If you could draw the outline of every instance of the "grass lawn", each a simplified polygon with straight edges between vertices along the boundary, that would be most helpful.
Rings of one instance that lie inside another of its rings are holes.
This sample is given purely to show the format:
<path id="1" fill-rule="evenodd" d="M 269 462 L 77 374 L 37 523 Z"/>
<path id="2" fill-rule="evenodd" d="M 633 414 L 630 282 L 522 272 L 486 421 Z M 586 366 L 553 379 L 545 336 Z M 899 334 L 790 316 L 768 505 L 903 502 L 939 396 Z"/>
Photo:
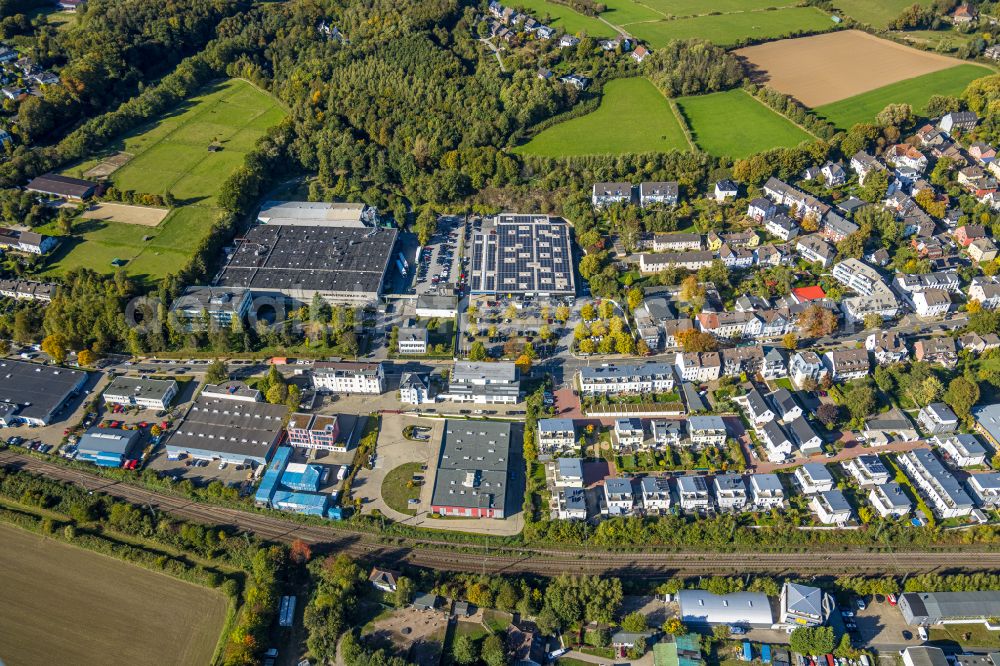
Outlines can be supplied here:
<path id="1" fill-rule="evenodd" d="M 210 663 L 226 616 L 227 600 L 219 593 L 6 525 L 0 525 L 0 568 L 11 573 L 4 580 L 4 604 L 0 605 L 0 648 L 7 663 L 88 664 L 106 663 L 112 654 L 115 662 L 142 665 Z M 95 600 L 99 600 L 100 612 L 94 612 Z"/>
<path id="2" fill-rule="evenodd" d="M 895 83 L 830 104 L 815 108 L 817 114 L 829 120 L 840 128 L 846 129 L 857 123 L 873 121 L 876 115 L 890 103 L 909 103 L 917 113 L 923 113 L 931 96 L 936 95 L 959 95 L 972 80 L 991 74 L 992 70 L 982 66 L 969 64 L 963 64 L 958 66 Z"/>
<path id="3" fill-rule="evenodd" d="M 774 383 L 779 388 L 784 388 L 790 391 L 795 391 L 795 389 L 791 382 L 789 378 L 785 377 L 781 377 L 783 378 L 776 379 Z"/>
<path id="4" fill-rule="evenodd" d="M 858 21 L 872 26 L 876 28 L 885 28 L 891 20 L 896 18 L 906 9 L 915 3 L 926 5 L 931 3 L 927 1 L 913 0 L 836 0 L 833 5 L 842 12 Z"/>
<path id="5" fill-rule="evenodd" d="M 565 121 L 544 130 L 527 143 L 515 149 L 519 153 L 553 157 L 594 154 L 612 154 L 684 150 L 688 148 L 683 132 L 664 95 L 646 78 L 629 78 L 610 81 L 605 85 L 599 108 L 589 114 Z"/>
<path id="6" fill-rule="evenodd" d="M 776 147 L 792 147 L 804 141 L 811 141 L 813 137 L 783 117 L 770 109 L 741 89 L 683 98 L 676 100 L 692 131 L 696 142 L 702 150 L 714 155 L 739 158 Z"/>
<path id="7" fill-rule="evenodd" d="M 710 0 L 706 3 L 706 0 L 639 0 L 645 5 L 668 16 L 682 17 L 703 15 L 715 12 L 720 13 L 734 13 L 765 9 L 771 7 L 787 7 L 796 5 L 795 0 Z M 605 3 L 610 7 L 610 3 Z"/>
<path id="8" fill-rule="evenodd" d="M 731 45 L 745 38 L 776 38 L 798 30 L 819 31 L 833 28 L 834 24 L 826 14 L 813 7 L 790 7 L 773 11 L 755 11 L 690 17 L 650 22 L 638 22 L 624 26 L 636 37 L 650 44 L 654 49 L 676 39 L 702 38 L 723 46 Z"/>
<path id="9" fill-rule="evenodd" d="M 536 19 L 554 28 L 563 30 L 572 34 L 585 33 L 590 36 L 597 37 L 613 37 L 616 31 L 609 25 L 594 17 L 587 16 L 579 13 L 567 6 L 544 0 L 518 0 L 508 5 L 512 7 L 527 10 L 533 14 Z M 545 20 L 546 15 L 551 18 Z"/>
<path id="10" fill-rule="evenodd" d="M 992 648 L 1000 647 L 1000 632 L 989 631 L 981 624 L 955 624 L 931 627 L 929 631 L 930 642 L 933 643 L 938 641 L 958 644 L 964 646 Z M 965 635 L 969 635 L 968 640 Z"/>
<path id="11" fill-rule="evenodd" d="M 42 275 L 56 276 L 78 267 L 87 267 L 99 272 L 110 273 L 117 269 L 110 262 L 116 258 L 126 261 L 125 270 L 135 278 L 153 281 L 181 268 L 221 212 L 215 199 L 222 184 L 268 127 L 280 122 L 285 113 L 276 100 L 244 81 L 230 80 L 209 86 L 200 94 L 165 116 L 127 135 L 93 158 L 64 170 L 67 175 L 79 176 L 108 156 L 121 152 L 132 155 L 131 160 L 112 174 L 111 179 L 118 188 L 156 194 L 170 191 L 180 202 L 157 227 L 150 227 L 114 222 L 83 220 L 77 222 L 73 237 L 66 240 L 49 261 Z M 223 149 L 215 154 L 206 150 L 212 141 L 218 141 Z M 41 231 L 53 235 L 63 235 L 54 226 Z"/>
<path id="12" fill-rule="evenodd" d="M 408 499 L 419 499 L 421 486 L 415 485 L 411 488 L 407 486 L 413 475 L 420 473 L 421 464 L 415 462 L 402 464 L 388 472 L 383 480 L 381 490 L 381 496 L 389 507 L 397 511 L 414 516 L 417 512 L 408 506 Z"/>
<path id="13" fill-rule="evenodd" d="M 559 657 L 555 663 L 559 666 L 589 666 L 593 662 L 588 662 L 576 659 L 564 657 Z"/>
<path id="14" fill-rule="evenodd" d="M 494 609 L 483 609 L 483 621 L 486 626 L 495 633 L 500 633 L 505 631 L 512 621 L 512 614 L 502 611 Z"/>

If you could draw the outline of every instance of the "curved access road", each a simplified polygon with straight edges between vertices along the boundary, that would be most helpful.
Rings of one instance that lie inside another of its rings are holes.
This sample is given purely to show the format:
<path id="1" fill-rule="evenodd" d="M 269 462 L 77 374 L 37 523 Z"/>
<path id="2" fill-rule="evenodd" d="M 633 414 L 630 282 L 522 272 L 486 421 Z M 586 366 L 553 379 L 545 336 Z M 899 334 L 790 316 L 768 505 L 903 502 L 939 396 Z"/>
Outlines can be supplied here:
<path id="1" fill-rule="evenodd" d="M 460 544 L 435 540 L 433 534 L 424 539 L 384 536 L 333 526 L 304 524 L 272 515 L 210 505 L 114 481 L 8 450 L 0 454 L 0 465 L 72 483 L 89 490 L 103 493 L 183 519 L 211 525 L 229 525 L 265 539 L 288 542 L 299 538 L 313 545 L 314 553 L 342 552 L 388 566 L 404 564 L 441 570 L 494 573 L 532 573 L 541 575 L 576 574 L 603 574 L 624 577 L 667 577 L 675 575 L 763 573 L 797 575 L 892 574 L 919 573 L 940 570 L 1000 570 L 1000 550 L 969 549 L 923 552 L 871 552 L 867 550 L 851 550 L 773 553 L 721 552 L 613 552 L 581 548 L 552 549 L 531 547 L 499 550 L 476 544 Z"/>

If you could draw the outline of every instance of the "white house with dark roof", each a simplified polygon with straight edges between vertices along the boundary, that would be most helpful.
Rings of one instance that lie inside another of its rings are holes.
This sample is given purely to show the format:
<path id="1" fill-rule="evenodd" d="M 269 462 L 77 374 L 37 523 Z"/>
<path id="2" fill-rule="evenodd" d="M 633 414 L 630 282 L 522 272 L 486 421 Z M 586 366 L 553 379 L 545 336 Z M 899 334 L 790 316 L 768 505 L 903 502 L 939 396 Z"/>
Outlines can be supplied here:
<path id="1" fill-rule="evenodd" d="M 556 488 L 583 488 L 584 482 L 584 476 L 582 464 L 582 459 L 578 458 L 564 457 L 560 457 L 549 463 L 552 467 L 553 475 L 553 482 Z"/>
<path id="2" fill-rule="evenodd" d="M 713 481 L 713 490 L 715 495 L 717 506 L 720 511 L 741 511 L 747 506 L 749 497 L 746 485 L 742 476 L 737 474 L 717 474 Z"/>
<path id="3" fill-rule="evenodd" d="M 789 423 L 802 416 L 804 411 L 795 399 L 791 391 L 784 388 L 779 388 L 769 395 L 770 402 L 774 408 L 776 416 L 784 423 Z"/>
<path id="4" fill-rule="evenodd" d="M 795 246 L 796 252 L 805 260 L 812 263 L 819 263 L 824 267 L 830 266 L 836 254 L 835 249 L 817 234 L 799 237 Z"/>
<path id="5" fill-rule="evenodd" d="M 606 478 L 603 485 L 605 506 L 603 511 L 607 514 L 613 516 L 621 516 L 631 514 L 633 509 L 635 500 L 630 479 L 624 478 Z"/>
<path id="6" fill-rule="evenodd" d="M 614 441 L 618 449 L 630 450 L 638 449 L 643 446 L 644 436 L 644 431 L 641 419 L 637 418 L 620 418 L 615 420 L 614 431 Z"/>
<path id="7" fill-rule="evenodd" d="M 712 499 L 705 476 L 685 475 L 676 478 L 679 502 L 682 510 L 696 512 L 704 512 L 710 510 L 712 506 Z"/>
<path id="8" fill-rule="evenodd" d="M 995 509 L 1000 508 L 1000 473 L 995 472 L 980 474 L 970 474 L 967 479 L 965 485 L 969 493 L 979 507 L 990 509 Z"/>
<path id="9" fill-rule="evenodd" d="M 845 470 L 860 486 L 879 485 L 887 483 L 890 478 L 889 470 L 878 456 L 874 454 L 865 454 L 848 459 L 842 462 L 842 466 Z"/>
<path id="10" fill-rule="evenodd" d="M 679 198 L 679 184 L 676 182 L 642 182 L 639 187 L 639 200 L 642 207 L 659 204 L 668 205 L 677 205 Z"/>
<path id="11" fill-rule="evenodd" d="M 942 402 L 936 402 L 923 407 L 918 414 L 918 422 L 923 428 L 927 432 L 934 435 L 953 432 L 958 429 L 959 421 L 957 416 L 948 405 Z"/>
<path id="12" fill-rule="evenodd" d="M 801 387 L 806 380 L 811 380 L 819 383 L 828 373 L 827 368 L 820 357 L 813 351 L 805 350 L 796 352 L 792 357 L 789 367 L 789 375 L 794 384 Z"/>
<path id="13" fill-rule="evenodd" d="M 935 444 L 947 455 L 947 459 L 954 465 L 963 468 L 985 465 L 987 453 L 985 448 L 973 434 L 951 433 L 946 435 L 937 435 L 930 440 Z"/>
<path id="14" fill-rule="evenodd" d="M 652 440 L 655 447 L 660 450 L 664 450 L 674 447 L 680 446 L 683 438 L 683 432 L 682 421 L 663 419 L 654 419 L 650 421 Z"/>
<path id="15" fill-rule="evenodd" d="M 752 388 L 742 399 L 746 404 L 747 409 L 746 413 L 749 419 L 755 424 L 760 424 L 774 420 L 776 415 L 764 398 L 756 388 Z"/>
<path id="16" fill-rule="evenodd" d="M 769 461 L 777 463 L 783 462 L 791 457 L 794 449 L 794 443 L 781 426 L 775 421 L 769 421 L 759 427 L 758 432 L 761 442 L 764 446 Z"/>
<path id="17" fill-rule="evenodd" d="M 843 493 L 835 488 L 830 490 L 817 493 L 810 499 L 810 507 L 820 522 L 824 524 L 842 526 L 852 518 L 852 508 Z"/>
<path id="18" fill-rule="evenodd" d="M 728 199 L 737 197 L 739 193 L 738 184 L 731 180 L 726 179 L 716 182 L 714 189 L 714 197 L 717 202 L 722 202 Z"/>
<path id="19" fill-rule="evenodd" d="M 870 363 L 867 349 L 844 349 L 831 351 L 824 354 L 824 362 L 834 381 L 846 381 L 867 376 L 870 370 Z"/>
<path id="20" fill-rule="evenodd" d="M 592 205 L 599 208 L 614 204 L 628 204 L 632 202 L 633 194 L 633 185 L 630 183 L 594 183 L 592 190 Z"/>
<path id="21" fill-rule="evenodd" d="M 974 504 L 957 479 L 948 471 L 937 457 L 929 449 L 917 449 L 898 455 L 897 459 L 903 470 L 923 496 L 936 516 L 940 518 L 952 518 L 968 515 L 974 509 Z"/>
<path id="22" fill-rule="evenodd" d="M 892 481 L 872 487 L 869 493 L 868 498 L 873 507 L 880 517 L 885 518 L 889 517 L 900 518 L 909 514 L 912 510 L 912 502 L 906 495 L 901 485 Z"/>
<path id="23" fill-rule="evenodd" d="M 788 428 L 800 451 L 806 455 L 811 455 L 822 451 L 822 440 L 805 418 L 804 416 L 800 416 L 791 422 Z"/>
<path id="24" fill-rule="evenodd" d="M 703 445 L 720 446 L 724 444 L 727 436 L 727 429 L 724 421 L 721 417 L 712 415 L 713 416 L 693 416 L 688 419 L 688 424 L 689 436 L 693 444 L 698 445 Z"/>
<path id="25" fill-rule="evenodd" d="M 672 495 L 668 478 L 662 477 L 646 476 L 641 479 L 640 484 L 640 489 L 643 506 L 647 512 L 656 512 L 665 513 L 670 510 L 672 502 Z"/>
<path id="26" fill-rule="evenodd" d="M 784 491 L 779 475 L 771 473 L 762 473 L 749 475 L 749 483 L 751 495 L 751 501 L 754 507 L 759 510 L 764 510 L 783 507 L 785 498 Z"/>
<path id="27" fill-rule="evenodd" d="M 577 444 L 574 421 L 567 418 L 547 418 L 538 420 L 536 426 L 538 438 L 539 453 L 548 454 L 575 448 Z"/>
<path id="28" fill-rule="evenodd" d="M 905 361 L 908 357 L 909 353 L 902 338 L 897 332 L 890 330 L 880 330 L 869 335 L 865 341 L 865 349 L 873 354 L 878 365 L 888 365 Z"/>

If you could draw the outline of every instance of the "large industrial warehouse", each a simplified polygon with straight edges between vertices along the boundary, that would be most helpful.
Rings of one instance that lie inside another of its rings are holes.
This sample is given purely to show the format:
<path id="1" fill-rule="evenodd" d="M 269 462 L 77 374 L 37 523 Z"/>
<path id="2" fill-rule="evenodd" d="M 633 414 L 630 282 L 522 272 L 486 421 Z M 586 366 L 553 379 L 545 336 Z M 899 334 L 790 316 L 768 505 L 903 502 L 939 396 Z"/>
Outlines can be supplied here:
<path id="1" fill-rule="evenodd" d="M 506 518 L 511 440 L 511 424 L 503 422 L 448 420 L 445 424 L 432 495 L 432 511 L 443 515 L 474 518 Z"/>
<path id="2" fill-rule="evenodd" d="M 473 236 L 472 247 L 471 294 L 575 295 L 575 286 L 569 224 L 563 220 L 543 215 L 503 214 L 495 217 L 491 226 L 485 226 Z"/>
<path id="3" fill-rule="evenodd" d="M 0 358 L 0 426 L 8 426 L 20 423 L 43 426 L 51 423 L 70 398 L 82 389 L 87 379 L 87 373 L 83 371 Z"/>
<path id="4" fill-rule="evenodd" d="M 310 303 L 316 293 L 331 304 L 342 303 L 361 305 L 376 301 L 382 292 L 383 284 L 397 239 L 398 230 L 382 228 L 277 224 L 263 224 L 252 227 L 239 244 L 217 281 L 217 286 L 249 288 L 256 293 L 278 293 L 302 303 Z"/>

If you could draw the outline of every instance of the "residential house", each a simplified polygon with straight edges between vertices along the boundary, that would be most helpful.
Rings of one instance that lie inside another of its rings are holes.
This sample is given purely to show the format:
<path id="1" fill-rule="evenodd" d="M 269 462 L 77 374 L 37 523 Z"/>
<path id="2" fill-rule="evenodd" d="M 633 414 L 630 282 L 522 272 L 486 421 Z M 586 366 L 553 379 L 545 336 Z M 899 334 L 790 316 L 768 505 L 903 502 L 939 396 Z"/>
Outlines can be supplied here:
<path id="1" fill-rule="evenodd" d="M 970 243 L 966 249 L 970 258 L 978 264 L 995 260 L 998 255 L 998 248 L 992 239 L 988 238 L 979 238 Z"/>
<path id="2" fill-rule="evenodd" d="M 899 483 L 892 481 L 871 488 L 868 499 L 879 516 L 883 518 L 901 518 L 909 514 L 912 510 L 912 503 Z"/>
<path id="3" fill-rule="evenodd" d="M 890 478 L 890 471 L 876 454 L 864 454 L 844 461 L 841 465 L 849 475 L 862 487 L 872 485 L 882 485 L 888 482 Z"/>
<path id="4" fill-rule="evenodd" d="M 783 507 L 784 502 L 784 490 L 778 475 L 771 473 L 751 474 L 749 480 L 752 503 L 757 510 L 766 510 Z"/>
<path id="5" fill-rule="evenodd" d="M 960 280 L 957 272 L 952 270 L 917 274 L 897 274 L 893 284 L 898 292 L 908 298 L 915 293 L 929 289 L 938 289 L 957 294 L 961 292 Z"/>
<path id="6" fill-rule="evenodd" d="M 810 502 L 810 507 L 822 524 L 842 526 L 848 522 L 852 516 L 851 506 L 842 492 L 838 488 L 814 494 Z"/>
<path id="7" fill-rule="evenodd" d="M 694 271 L 711 266 L 716 257 L 715 253 L 708 251 L 687 252 L 658 254 L 640 254 L 640 273 L 654 273 L 677 268 L 685 269 Z"/>
<path id="8" fill-rule="evenodd" d="M 934 435 L 953 432 L 958 428 L 959 422 L 958 418 L 949 406 L 942 402 L 935 402 L 924 407 L 919 411 L 918 418 L 918 422 L 926 432 Z"/>
<path id="9" fill-rule="evenodd" d="M 847 172 L 841 164 L 829 161 L 822 167 L 821 172 L 828 187 L 835 187 L 845 184 L 847 177 Z"/>
<path id="10" fill-rule="evenodd" d="M 750 267 L 754 264 L 755 258 L 753 251 L 745 248 L 739 248 L 733 249 L 727 244 L 723 244 L 719 251 L 719 257 L 725 266 L 731 269 L 745 269 Z"/>
<path id="11" fill-rule="evenodd" d="M 845 349 L 831 351 L 824 354 L 824 362 L 830 372 L 831 378 L 835 381 L 846 381 L 867 376 L 870 370 L 870 363 L 867 349 Z"/>
<path id="12" fill-rule="evenodd" d="M 677 478 L 677 487 L 680 506 L 682 510 L 696 512 L 705 512 L 711 509 L 712 502 L 705 476 L 685 475 Z"/>
<path id="13" fill-rule="evenodd" d="M 866 350 L 873 353 L 877 363 L 884 366 L 905 361 L 908 357 L 908 351 L 902 337 L 893 330 L 881 330 L 871 334 L 866 338 L 865 345 Z"/>
<path id="14" fill-rule="evenodd" d="M 774 407 L 776 415 L 782 422 L 789 423 L 802 416 L 804 411 L 795 399 L 791 391 L 784 388 L 779 388 L 769 395 L 771 403 Z"/>
<path id="15" fill-rule="evenodd" d="M 582 394 L 587 395 L 627 394 L 665 392 L 670 392 L 674 386 L 673 368 L 670 364 L 654 362 L 635 364 L 607 364 L 599 366 L 580 368 L 577 374 L 578 383 Z"/>
<path id="16" fill-rule="evenodd" d="M 727 431 L 725 423 L 721 417 L 712 415 L 714 416 L 693 416 L 688 419 L 688 424 L 689 436 L 693 444 L 699 446 L 707 445 L 714 446 L 720 446 L 724 444 L 727 436 Z"/>
<path id="17" fill-rule="evenodd" d="M 774 379 L 784 377 L 788 375 L 787 361 L 783 352 L 778 347 L 769 347 L 764 354 L 763 364 L 760 369 L 760 373 L 764 379 Z M 758 315 L 763 319 L 765 328 L 761 337 L 776 337 L 795 330 L 797 324 L 791 319 L 772 310 Z"/>
<path id="18" fill-rule="evenodd" d="M 675 366 L 678 374 L 684 381 L 701 383 L 716 380 L 721 376 L 722 362 L 721 354 L 717 352 L 677 352 L 675 356 Z"/>
<path id="19" fill-rule="evenodd" d="M 714 189 L 714 197 L 717 202 L 722 202 L 728 199 L 737 197 L 739 192 L 738 184 L 731 180 L 726 179 L 716 182 Z"/>
<path id="20" fill-rule="evenodd" d="M 423 355 L 427 353 L 429 335 L 427 329 L 422 327 L 401 327 L 398 332 L 398 351 L 400 355 Z"/>
<path id="21" fill-rule="evenodd" d="M 746 485 L 742 476 L 735 474 L 718 474 L 714 477 L 713 486 L 717 506 L 720 511 L 741 511 L 746 507 L 749 498 Z"/>
<path id="22" fill-rule="evenodd" d="M 797 236 L 799 229 L 798 222 L 784 214 L 776 214 L 766 219 L 764 226 L 766 231 L 770 234 L 784 241 L 788 241 Z"/>
<path id="23" fill-rule="evenodd" d="M 956 228 L 953 234 L 957 242 L 963 247 L 968 247 L 974 240 L 986 237 L 985 227 L 981 225 L 967 224 Z"/>
<path id="24" fill-rule="evenodd" d="M 640 489 L 642 500 L 642 504 L 647 512 L 653 512 L 666 513 L 670 510 L 672 501 L 669 480 L 664 477 L 645 476 L 640 480 Z"/>
<path id="25" fill-rule="evenodd" d="M 407 372 L 401 376 L 399 392 L 401 402 L 405 404 L 413 404 L 417 405 L 435 401 L 429 395 L 428 375 L 414 372 Z"/>
<path id="26" fill-rule="evenodd" d="M 949 472 L 935 455 L 929 449 L 916 449 L 899 455 L 897 459 L 903 470 L 921 493 L 936 516 L 943 519 L 965 516 L 973 510 L 974 504 L 957 479 Z"/>
<path id="27" fill-rule="evenodd" d="M 764 354 L 763 347 L 758 344 L 724 349 L 722 353 L 722 373 L 728 376 L 753 375 L 759 372 L 763 367 Z"/>
<path id="28" fill-rule="evenodd" d="M 975 22 L 978 18 L 978 10 L 972 5 L 968 3 L 959 4 L 952 12 L 951 15 L 952 22 L 956 25 L 968 24 Z"/>
<path id="29" fill-rule="evenodd" d="M 954 339 L 947 337 L 937 337 L 917 341 L 914 346 L 914 355 L 916 360 L 940 365 L 950 369 L 957 365 L 958 358 Z"/>
<path id="30" fill-rule="evenodd" d="M 762 327 L 762 322 L 751 312 L 703 312 L 698 314 L 696 320 L 698 328 L 702 331 L 710 333 L 719 339 L 730 339 L 753 338 L 758 336 Z"/>
<path id="31" fill-rule="evenodd" d="M 978 276 L 972 279 L 968 292 L 969 300 L 976 300 L 986 309 L 995 309 L 1000 306 L 1000 281 L 996 277 Z"/>
<path id="32" fill-rule="evenodd" d="M 812 263 L 818 263 L 825 267 L 831 264 L 836 254 L 835 248 L 823 240 L 821 236 L 815 235 L 801 236 L 796 243 L 795 248 L 797 253 L 805 260 Z"/>
<path id="33" fill-rule="evenodd" d="M 864 151 L 858 151 L 851 159 L 850 165 L 852 170 L 858 175 L 860 184 L 863 186 L 866 176 L 874 170 L 886 170 L 885 165 L 881 163 L 878 159 Z"/>
<path id="34" fill-rule="evenodd" d="M 782 624 L 798 627 L 816 627 L 824 625 L 835 608 L 834 598 L 820 588 L 787 582 L 783 586 L 779 598 L 780 614 L 779 619 Z"/>
<path id="35" fill-rule="evenodd" d="M 823 238 L 832 243 L 838 243 L 859 230 L 858 225 L 831 211 L 823 219 L 820 229 L 820 233 Z"/>
<path id="36" fill-rule="evenodd" d="M 574 421 L 567 418 L 549 418 L 537 420 L 537 427 L 539 453 L 549 454 L 575 448 L 577 444 Z"/>
<path id="37" fill-rule="evenodd" d="M 612 516 L 617 516 L 628 515 L 632 513 L 634 502 L 634 497 L 630 479 L 624 478 L 606 478 L 603 485 L 605 506 L 605 513 Z"/>
<path id="38" fill-rule="evenodd" d="M 991 333 L 981 336 L 975 333 L 969 333 L 958 338 L 959 347 L 977 355 L 987 350 L 1000 348 L 1000 336 Z"/>
<path id="39" fill-rule="evenodd" d="M 816 198 L 776 178 L 772 177 L 765 182 L 762 189 L 771 200 L 780 205 L 788 206 L 794 216 L 801 219 L 807 216 L 812 216 L 819 220 L 823 218 L 830 210 L 830 206 Z"/>
<path id="40" fill-rule="evenodd" d="M 777 214 L 777 206 L 770 199 L 759 197 L 751 200 L 748 205 L 747 216 L 757 222 L 762 222 Z"/>
<path id="41" fill-rule="evenodd" d="M 943 115 L 937 126 L 950 135 L 956 130 L 969 132 L 974 129 L 978 123 L 978 117 L 976 113 L 969 111 L 964 111 L 960 112 L 953 112 Z"/>
<path id="42" fill-rule="evenodd" d="M 809 380 L 819 383 L 828 373 L 827 367 L 816 353 L 808 350 L 796 352 L 792 357 L 789 367 L 789 375 L 794 384 L 801 388 L 806 381 Z"/>
<path id="43" fill-rule="evenodd" d="M 982 474 L 973 474 L 969 475 L 966 481 L 965 486 L 967 490 L 979 507 L 994 510 L 1000 508 L 1000 473 L 994 472 Z"/>
<path id="44" fill-rule="evenodd" d="M 752 388 L 742 399 L 746 404 L 746 413 L 748 418 L 752 423 L 757 425 L 774 420 L 776 416 L 764 398 L 756 388 Z"/>
<path id="45" fill-rule="evenodd" d="M 642 63 L 649 54 L 649 50 L 643 45 L 639 45 L 631 52 L 630 57 L 639 63 Z"/>
<path id="46" fill-rule="evenodd" d="M 640 206 L 645 207 L 658 204 L 669 205 L 677 205 L 679 197 L 679 186 L 677 182 L 644 182 L 639 185 Z"/>
<path id="47" fill-rule="evenodd" d="M 834 479 L 832 475 L 822 463 L 807 463 L 795 469 L 794 476 L 804 494 L 810 495 L 822 492 L 826 492 L 832 490 L 834 486 Z"/>
<path id="48" fill-rule="evenodd" d="M 633 186 L 629 183 L 594 183 L 592 190 L 592 205 L 595 207 L 603 207 L 614 204 L 631 204 L 633 196 Z"/>
<path id="49" fill-rule="evenodd" d="M 968 153 L 975 159 L 984 164 L 988 164 L 996 159 L 996 149 L 989 145 L 980 141 L 971 143 Z"/>
<path id="50" fill-rule="evenodd" d="M 620 418 L 615 421 L 614 430 L 614 439 L 617 450 L 635 450 L 642 447 L 644 439 L 644 431 L 641 419 L 637 418 Z"/>
<path id="51" fill-rule="evenodd" d="M 572 488 L 560 488 L 553 494 L 550 506 L 552 514 L 556 519 L 565 520 L 583 520 L 587 519 L 586 492 L 581 488 L 574 487 Z"/>
<path id="52" fill-rule="evenodd" d="M 935 444 L 947 455 L 947 459 L 954 465 L 961 468 L 974 467 L 984 465 L 986 461 L 987 451 L 974 435 L 970 434 L 953 433 L 945 435 L 937 435 L 930 440 Z"/>
<path id="53" fill-rule="evenodd" d="M 799 416 L 790 423 L 789 428 L 793 438 L 798 446 L 800 451 L 806 455 L 812 455 L 818 453 L 822 450 L 822 440 L 805 418 L 804 416 Z"/>
<path id="54" fill-rule="evenodd" d="M 864 430 L 869 446 L 879 446 L 887 444 L 892 436 L 904 441 L 911 441 L 917 439 L 917 432 L 915 427 L 908 417 L 905 412 L 896 407 L 892 407 L 888 411 L 869 417 L 866 421 Z"/>
<path id="55" fill-rule="evenodd" d="M 551 464 L 553 468 L 553 482 L 556 488 L 578 488 L 582 489 L 584 485 L 584 477 L 582 465 L 582 459 L 578 458 L 564 457 L 558 457 Z"/>
<path id="56" fill-rule="evenodd" d="M 681 421 L 662 419 L 655 419 L 650 422 L 652 440 L 655 447 L 660 450 L 664 450 L 672 447 L 676 447 L 681 445 L 683 430 Z"/>
<path id="57" fill-rule="evenodd" d="M 885 157 L 888 162 L 897 167 L 906 167 L 922 173 L 926 170 L 928 162 L 927 157 L 917 149 L 909 144 L 901 143 L 890 147 L 885 153 Z"/>
<path id="58" fill-rule="evenodd" d="M 941 316 L 947 314 L 951 307 L 951 300 L 947 291 L 939 289 L 929 289 L 918 292 L 912 296 L 915 310 L 917 315 L 923 317 L 932 317 Z"/>
<path id="59" fill-rule="evenodd" d="M 579 90 L 584 90 L 589 85 L 590 81 L 587 77 L 574 73 L 560 78 L 559 81 L 564 84 L 571 86 Z"/>
<path id="60" fill-rule="evenodd" d="M 574 47 L 580 43 L 580 39 L 573 35 L 566 33 L 560 38 L 559 43 L 560 48 L 565 48 Z"/>
<path id="61" fill-rule="evenodd" d="M 695 250 L 701 250 L 702 246 L 702 235 L 695 233 L 656 233 L 653 237 L 653 251 L 658 252 Z"/>
<path id="62" fill-rule="evenodd" d="M 770 421 L 763 424 L 758 430 L 758 434 L 763 445 L 769 461 L 776 463 L 781 463 L 791 458 L 794 447 L 793 443 L 776 421 Z"/>
<path id="63" fill-rule="evenodd" d="M 395 593 L 397 588 L 397 581 L 399 577 L 399 573 L 392 570 L 377 568 L 373 568 L 369 576 L 369 582 L 377 589 L 385 593 Z"/>

